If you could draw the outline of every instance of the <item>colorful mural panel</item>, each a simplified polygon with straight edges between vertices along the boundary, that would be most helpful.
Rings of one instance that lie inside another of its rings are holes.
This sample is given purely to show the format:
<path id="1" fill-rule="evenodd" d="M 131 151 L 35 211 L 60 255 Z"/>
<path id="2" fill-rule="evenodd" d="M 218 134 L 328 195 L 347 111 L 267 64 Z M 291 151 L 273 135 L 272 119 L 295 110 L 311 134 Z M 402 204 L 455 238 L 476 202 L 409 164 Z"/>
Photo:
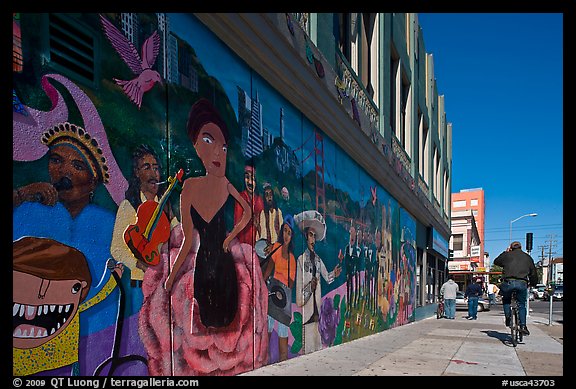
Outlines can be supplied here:
<path id="1" fill-rule="evenodd" d="M 252 80 L 252 95 L 244 97 L 250 102 L 250 115 L 255 118 L 243 132 L 243 156 L 252 161 L 256 174 L 256 194 L 262 198 L 262 205 L 255 223 L 254 244 L 259 257 L 268 294 L 267 330 L 268 334 L 268 364 L 293 357 L 295 353 L 291 351 L 289 345 L 294 343 L 291 328 L 297 327 L 294 321 L 294 315 L 296 311 L 295 296 L 296 272 L 297 272 L 296 253 L 300 252 L 299 244 L 301 235 L 294 218 L 302 210 L 301 169 L 299 147 L 301 136 L 301 115 L 280 95 L 256 74 Z"/>
<path id="2" fill-rule="evenodd" d="M 399 204 L 323 132 L 250 68 L 193 16 L 181 14 L 107 14 L 19 14 L 14 19 L 25 54 L 21 66 L 14 67 L 13 118 L 13 280 L 13 371 L 15 375 L 232 375 L 349 341 L 415 320 L 415 221 Z M 80 31 L 90 49 L 87 55 L 68 41 L 68 61 L 61 60 L 54 32 L 66 24 L 70 34 Z M 50 39 L 38 39 L 44 32 Z"/>

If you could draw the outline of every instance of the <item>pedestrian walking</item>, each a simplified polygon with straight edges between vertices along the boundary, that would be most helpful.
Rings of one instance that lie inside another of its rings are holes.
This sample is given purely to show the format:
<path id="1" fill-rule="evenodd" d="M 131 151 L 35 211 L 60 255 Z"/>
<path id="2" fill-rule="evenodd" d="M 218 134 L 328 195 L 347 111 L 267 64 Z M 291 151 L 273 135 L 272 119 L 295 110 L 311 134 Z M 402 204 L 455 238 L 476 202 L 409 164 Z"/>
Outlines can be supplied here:
<path id="1" fill-rule="evenodd" d="M 455 319 L 455 309 L 457 292 L 459 291 L 459 287 L 457 283 L 453 280 L 453 275 L 448 275 L 448 280 L 441 286 L 440 293 L 441 296 L 444 300 L 445 313 L 445 317 L 449 319 Z"/>
<path id="2" fill-rule="evenodd" d="M 499 290 L 498 286 L 490 282 L 489 282 L 487 287 L 487 291 L 489 299 L 489 304 L 491 305 L 495 305 L 496 303 L 496 295 L 498 294 Z"/>
<path id="3" fill-rule="evenodd" d="M 475 282 L 469 284 L 466 289 L 465 293 L 465 297 L 468 301 L 468 315 L 467 320 L 477 320 L 478 302 L 479 297 L 482 296 L 483 292 L 481 284 L 482 282 L 482 278 L 477 278 Z"/>

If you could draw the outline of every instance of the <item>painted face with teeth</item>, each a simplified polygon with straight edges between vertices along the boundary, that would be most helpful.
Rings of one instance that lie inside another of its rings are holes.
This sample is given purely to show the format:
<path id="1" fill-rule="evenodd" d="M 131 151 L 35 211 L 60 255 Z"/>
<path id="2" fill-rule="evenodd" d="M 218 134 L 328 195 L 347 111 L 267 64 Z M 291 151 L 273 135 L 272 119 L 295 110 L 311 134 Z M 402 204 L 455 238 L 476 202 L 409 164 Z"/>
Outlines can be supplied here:
<path id="1" fill-rule="evenodd" d="M 80 251 L 56 241 L 44 238 L 25 237 L 13 242 L 13 347 L 24 349 L 37 347 L 60 335 L 77 314 L 79 305 L 86 298 L 91 282 L 90 272 L 85 257 Z"/>

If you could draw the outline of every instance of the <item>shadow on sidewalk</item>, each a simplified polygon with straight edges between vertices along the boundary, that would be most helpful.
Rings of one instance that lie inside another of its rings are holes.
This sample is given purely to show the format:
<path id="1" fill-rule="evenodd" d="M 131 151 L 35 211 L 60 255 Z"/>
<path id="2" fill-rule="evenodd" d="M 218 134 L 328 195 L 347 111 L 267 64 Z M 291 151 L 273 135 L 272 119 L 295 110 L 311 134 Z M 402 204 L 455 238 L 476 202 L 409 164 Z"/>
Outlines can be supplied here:
<path id="1" fill-rule="evenodd" d="M 492 330 L 483 330 L 485 331 L 480 331 L 482 332 L 493 338 L 500 340 L 503 344 L 508 346 L 512 346 L 510 338 L 510 334 L 508 332 L 504 333 Z"/>

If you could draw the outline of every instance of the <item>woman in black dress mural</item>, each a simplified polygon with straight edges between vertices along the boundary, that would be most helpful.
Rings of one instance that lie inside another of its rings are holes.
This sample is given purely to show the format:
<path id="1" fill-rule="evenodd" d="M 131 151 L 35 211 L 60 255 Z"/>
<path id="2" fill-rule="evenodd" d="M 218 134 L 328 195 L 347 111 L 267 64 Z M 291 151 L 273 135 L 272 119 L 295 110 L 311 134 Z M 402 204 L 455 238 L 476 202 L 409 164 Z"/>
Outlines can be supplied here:
<path id="1" fill-rule="evenodd" d="M 194 296 L 198 303 L 201 322 L 207 327 L 225 327 L 233 321 L 238 307 L 238 295 L 237 276 L 232 255 L 229 249 L 230 243 L 247 224 L 251 218 L 251 207 L 240 195 L 236 188 L 230 183 L 225 174 L 226 168 L 228 133 L 227 126 L 211 103 L 205 99 L 201 99 L 192 106 L 187 123 L 188 134 L 205 168 L 206 175 L 186 179 L 183 184 L 180 201 L 182 224 L 184 238 L 173 267 L 165 283 L 166 290 L 170 291 L 180 268 L 191 249 L 198 247 L 194 275 Z M 225 213 L 227 202 L 236 200 L 244 210 L 243 216 L 228 235 L 225 222 Z"/>

